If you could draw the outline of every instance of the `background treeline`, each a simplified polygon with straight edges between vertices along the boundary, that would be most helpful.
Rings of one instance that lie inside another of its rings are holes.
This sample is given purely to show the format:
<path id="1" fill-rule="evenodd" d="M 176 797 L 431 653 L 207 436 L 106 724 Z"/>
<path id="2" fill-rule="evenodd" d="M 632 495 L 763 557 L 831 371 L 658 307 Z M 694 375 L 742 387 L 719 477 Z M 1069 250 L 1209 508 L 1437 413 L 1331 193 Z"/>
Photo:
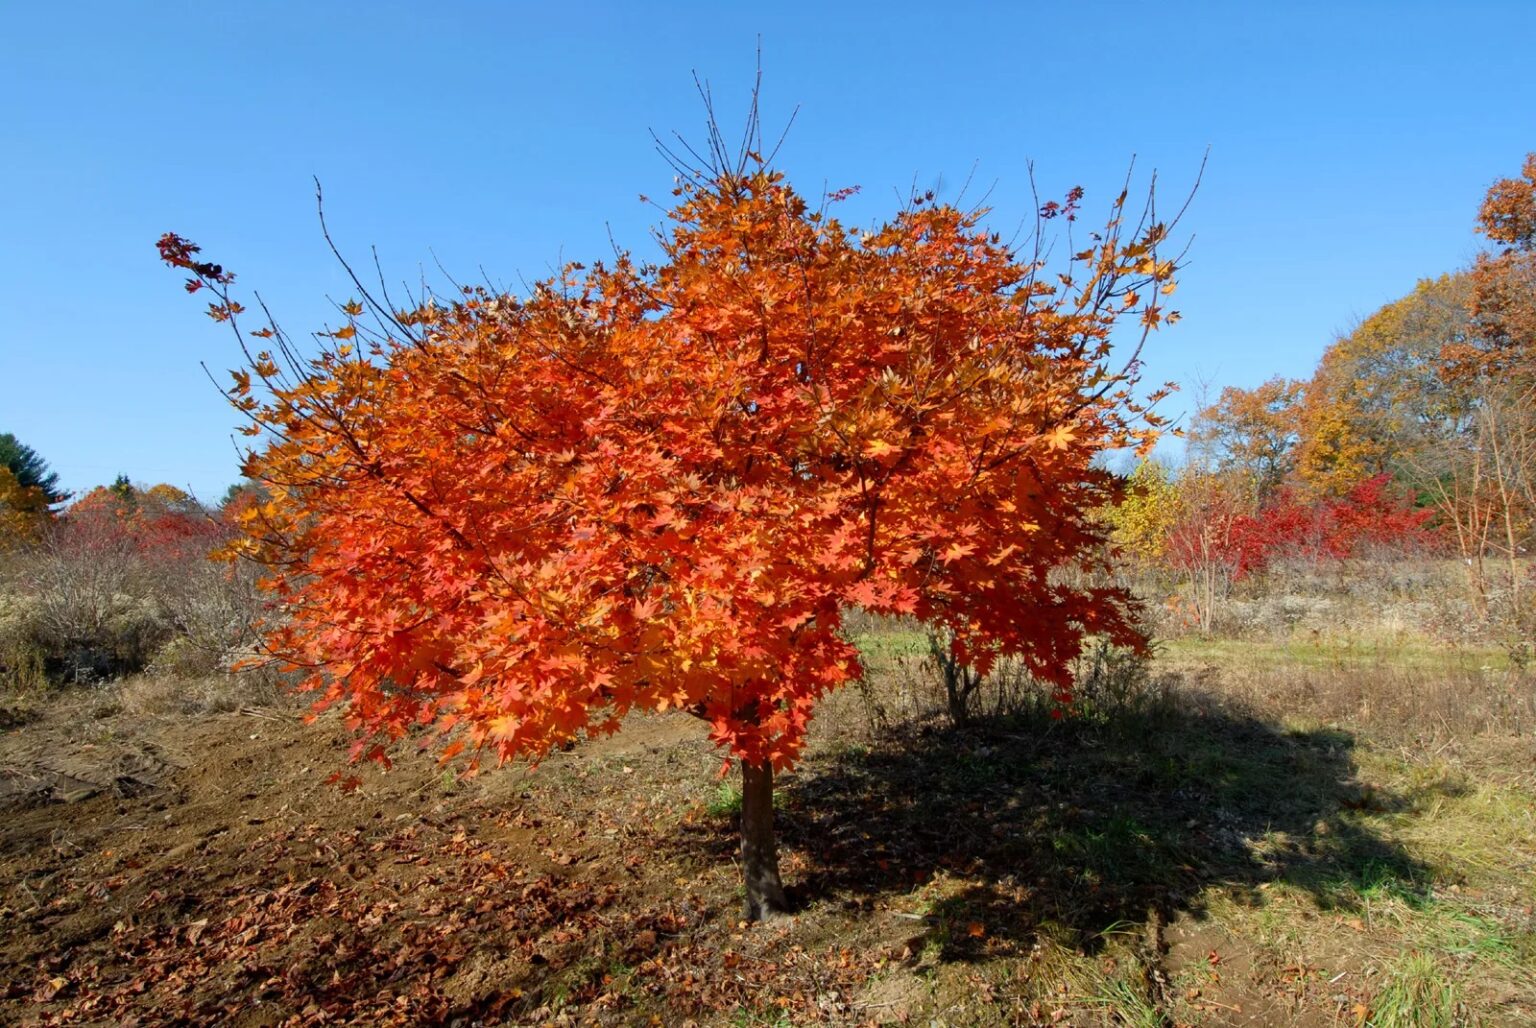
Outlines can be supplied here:
<path id="1" fill-rule="evenodd" d="M 1529 553 L 1536 526 L 1536 155 L 1530 155 L 1519 178 L 1497 181 L 1486 196 L 1476 224 L 1492 245 L 1468 270 L 1420 281 L 1410 294 L 1382 308 L 1327 348 L 1309 380 L 1273 379 L 1253 389 L 1228 388 L 1198 412 L 1189 429 L 1187 458 L 1177 470 L 1152 461 L 1134 468 L 1126 503 L 1106 514 L 1131 576 L 1160 612 L 1162 631 L 1261 632 L 1359 630 L 1363 619 L 1381 628 L 1501 642 L 1527 656 L 1536 619 Z"/>
<path id="2" fill-rule="evenodd" d="M 1536 587 L 1529 553 L 1536 534 L 1536 158 L 1528 155 L 1520 177 L 1496 181 L 1485 197 L 1476 225 L 1491 245 L 1468 269 L 1423 281 L 1327 347 L 1310 380 L 1274 379 L 1252 389 L 1228 388 L 1201 406 L 1188 429 L 1186 458 L 1176 467 L 1150 459 L 1127 470 L 1123 500 L 1100 514 L 1123 581 L 1145 599 L 1152 633 L 1161 637 L 1312 638 L 1498 644 L 1521 664 L 1531 658 L 1536 630 Z M 259 495 L 236 487 L 216 506 L 204 505 L 168 484 L 142 488 L 121 477 L 70 502 L 44 459 L 12 435 L 0 435 L 0 683 L 81 682 L 144 670 L 193 675 L 227 667 L 250 651 L 261 606 L 252 565 L 207 559 L 235 538 L 235 514 Z M 949 656 L 945 639 L 929 643 L 953 702 L 980 687 Z"/>

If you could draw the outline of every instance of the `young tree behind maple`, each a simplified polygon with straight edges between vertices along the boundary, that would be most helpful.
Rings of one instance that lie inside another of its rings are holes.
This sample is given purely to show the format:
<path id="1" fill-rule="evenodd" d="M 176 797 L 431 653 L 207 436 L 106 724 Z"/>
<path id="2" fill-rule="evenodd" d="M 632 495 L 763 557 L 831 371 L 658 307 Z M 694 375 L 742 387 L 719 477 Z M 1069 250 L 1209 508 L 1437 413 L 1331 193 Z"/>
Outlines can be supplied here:
<path id="1" fill-rule="evenodd" d="M 1167 523 L 1167 537 L 1162 547 L 1161 559 L 1185 584 L 1195 624 L 1204 636 L 1212 634 L 1218 610 L 1229 594 L 1233 585 L 1248 572 L 1251 555 L 1245 550 L 1243 528 L 1256 511 L 1253 487 L 1236 475 L 1219 473 L 1192 463 L 1183 468 L 1176 482 L 1178 499 L 1174 515 Z"/>
<path id="2" fill-rule="evenodd" d="M 772 824 L 772 773 L 796 762 L 818 697 L 861 675 L 858 651 L 839 632 L 845 607 L 912 616 L 946 632 L 957 658 L 980 674 L 1008 654 L 1067 697 L 1071 662 L 1091 633 L 1139 647 L 1127 592 L 1063 584 L 1058 569 L 1097 561 L 1106 528 L 1090 514 L 1114 496 L 1117 479 L 1092 463 L 1103 450 L 1148 443 L 1159 421 L 1132 398 L 1139 363 L 1113 355 L 1110 330 L 1124 317 L 1146 332 L 1177 317 L 1163 307 L 1176 268 L 1151 201 L 1138 218 L 1117 198 L 1107 225 L 1060 279 L 1043 276 L 1039 246 L 1021 256 L 982 226 L 982 215 L 918 197 L 873 231 L 854 231 L 829 213 L 843 191 L 812 207 L 751 146 L 732 153 L 713 130 L 706 167 L 683 166 L 658 261 L 570 265 L 520 298 L 472 288 L 398 312 L 364 292 L 315 358 L 302 358 L 275 323 L 249 334 L 267 341 L 235 375 L 232 398 L 264 445 L 248 454 L 243 472 L 267 491 L 239 515 L 246 534 L 236 550 L 263 563 L 284 617 L 269 624 L 266 642 L 361 733 L 353 756 L 379 758 L 416 726 L 435 726 L 445 760 L 534 759 L 583 735 L 613 732 L 633 709 L 684 710 L 708 722 L 712 739 L 743 766 L 742 857 L 750 919 L 785 909 Z M 229 273 L 172 233 L 160 240 L 162 258 L 217 295 L 209 314 L 241 331 Z M 1082 191 L 1041 209 L 1042 224 L 1074 222 Z"/>
<path id="3" fill-rule="evenodd" d="M 1101 513 L 1111 529 L 1111 541 L 1129 563 L 1143 567 L 1155 566 L 1165 555 L 1170 535 L 1181 514 L 1181 497 L 1179 484 L 1171 470 L 1157 459 L 1140 460 L 1125 481 L 1126 489 L 1122 501 Z"/>

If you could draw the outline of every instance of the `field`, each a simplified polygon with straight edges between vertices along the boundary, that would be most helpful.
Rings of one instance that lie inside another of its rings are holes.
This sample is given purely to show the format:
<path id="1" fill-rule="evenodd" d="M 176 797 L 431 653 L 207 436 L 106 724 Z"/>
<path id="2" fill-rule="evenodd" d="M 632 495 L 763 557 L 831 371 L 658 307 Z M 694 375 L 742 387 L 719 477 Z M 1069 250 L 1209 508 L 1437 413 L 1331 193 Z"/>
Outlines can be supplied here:
<path id="1" fill-rule="evenodd" d="M 808 760 L 778 783 L 782 864 L 798 914 L 758 926 L 740 922 L 735 822 L 739 796 L 698 723 L 684 715 L 632 718 L 620 735 L 555 754 L 536 769 L 508 767 L 460 781 L 426 755 L 368 771 L 350 795 L 326 780 L 344 764 L 346 732 L 337 721 L 305 725 L 291 700 L 236 680 L 133 680 L 9 702 L 0 741 L 0 1022 L 24 1024 L 225 1024 L 1092 1025 L 1504 1025 L 1536 1022 L 1536 788 L 1530 678 L 1481 652 L 1188 644 L 1167 646 L 1149 666 L 1101 675 L 1076 717 L 1057 720 L 1019 696 L 962 730 L 939 718 L 917 635 L 879 627 L 862 637 L 870 680 L 824 703 Z"/>

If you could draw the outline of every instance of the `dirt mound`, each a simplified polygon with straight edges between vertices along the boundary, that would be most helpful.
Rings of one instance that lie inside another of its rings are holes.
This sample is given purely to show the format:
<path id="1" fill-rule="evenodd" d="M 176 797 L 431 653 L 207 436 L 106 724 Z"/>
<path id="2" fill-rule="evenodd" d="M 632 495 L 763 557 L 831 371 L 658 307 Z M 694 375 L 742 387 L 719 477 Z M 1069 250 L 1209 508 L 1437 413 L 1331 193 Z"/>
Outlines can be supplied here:
<path id="1" fill-rule="evenodd" d="M 0 764 L 0 810 L 57 802 L 74 803 L 105 793 L 121 799 L 170 788 L 173 775 L 184 766 L 169 759 L 152 743 L 140 741 L 133 744 L 76 745 L 58 752 L 8 760 Z"/>

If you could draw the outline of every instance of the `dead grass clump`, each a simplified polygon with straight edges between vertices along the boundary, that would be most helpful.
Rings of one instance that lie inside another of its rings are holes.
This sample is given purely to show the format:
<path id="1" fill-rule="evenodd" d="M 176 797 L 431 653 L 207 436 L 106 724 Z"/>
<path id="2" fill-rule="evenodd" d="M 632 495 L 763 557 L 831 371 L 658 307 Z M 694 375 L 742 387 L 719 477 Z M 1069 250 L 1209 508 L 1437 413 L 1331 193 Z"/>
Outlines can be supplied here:
<path id="1" fill-rule="evenodd" d="M 1200 686 L 1240 700 L 1248 706 L 1276 719 L 1301 715 L 1309 720 L 1350 725 L 1367 731 L 1380 742 L 1417 747 L 1440 745 L 1450 741 L 1485 735 L 1526 736 L 1536 730 L 1536 675 L 1517 668 L 1457 666 L 1448 662 L 1437 666 L 1395 666 L 1387 663 L 1273 667 L 1256 664 L 1186 669 L 1186 674 Z"/>
<path id="2" fill-rule="evenodd" d="M 150 716 L 191 716 L 232 712 L 248 707 L 268 707 L 288 705 L 294 703 L 269 676 L 237 674 L 212 674 L 194 678 L 175 678 L 152 675 L 142 675 L 122 680 L 111 690 L 112 698 L 125 713 Z"/>

